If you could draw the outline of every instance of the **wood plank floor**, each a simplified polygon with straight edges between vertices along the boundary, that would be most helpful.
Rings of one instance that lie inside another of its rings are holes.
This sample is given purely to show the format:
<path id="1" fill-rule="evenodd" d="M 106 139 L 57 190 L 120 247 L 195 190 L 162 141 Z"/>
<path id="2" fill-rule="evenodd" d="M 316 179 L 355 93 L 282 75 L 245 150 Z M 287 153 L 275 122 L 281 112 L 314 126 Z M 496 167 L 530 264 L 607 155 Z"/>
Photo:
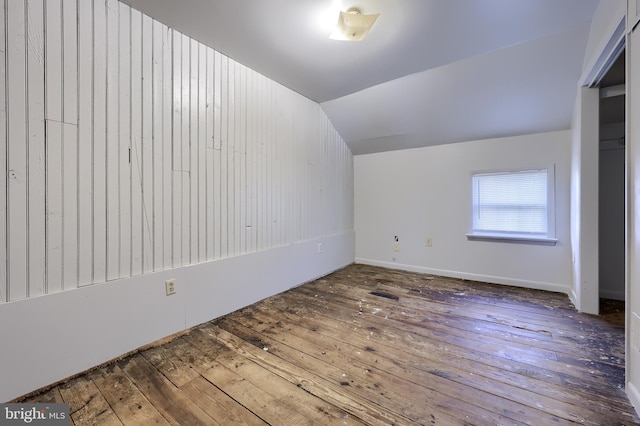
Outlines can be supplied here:
<path id="1" fill-rule="evenodd" d="M 162 345 L 152 347 L 75 378 L 23 401 L 69 403 L 74 424 L 286 425 L 381 424 L 407 425 L 510 424 L 551 425 L 573 424 L 602 425 L 627 425 L 640 423 L 624 392 L 624 326 L 619 303 L 610 302 L 602 306 L 608 315 L 597 317 L 577 313 L 565 295 L 395 271 L 363 265 L 352 265 L 330 275 L 198 327 Z"/>

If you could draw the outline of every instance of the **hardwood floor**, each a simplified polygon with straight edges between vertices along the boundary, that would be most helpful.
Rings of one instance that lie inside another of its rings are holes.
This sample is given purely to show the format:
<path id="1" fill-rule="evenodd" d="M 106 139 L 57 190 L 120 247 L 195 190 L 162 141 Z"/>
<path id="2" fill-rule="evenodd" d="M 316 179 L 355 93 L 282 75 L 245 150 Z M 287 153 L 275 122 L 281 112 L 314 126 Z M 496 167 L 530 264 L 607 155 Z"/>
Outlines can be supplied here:
<path id="1" fill-rule="evenodd" d="M 69 403 L 74 424 L 288 425 L 377 424 L 411 425 L 500 424 L 562 425 L 575 423 L 593 425 L 640 424 L 624 392 L 624 323 L 620 323 L 619 304 L 610 301 L 603 306 L 608 314 L 598 317 L 577 313 L 565 295 L 395 271 L 361 265 L 352 265 L 330 275 L 198 327 L 160 346 L 152 347 L 73 379 L 25 401 Z"/>

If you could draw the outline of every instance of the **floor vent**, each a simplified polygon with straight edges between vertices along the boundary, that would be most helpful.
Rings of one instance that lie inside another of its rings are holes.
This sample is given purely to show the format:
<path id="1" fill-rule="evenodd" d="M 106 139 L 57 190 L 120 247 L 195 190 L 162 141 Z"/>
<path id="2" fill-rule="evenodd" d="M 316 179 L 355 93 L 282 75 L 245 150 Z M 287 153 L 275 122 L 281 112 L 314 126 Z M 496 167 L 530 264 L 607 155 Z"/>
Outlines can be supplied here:
<path id="1" fill-rule="evenodd" d="M 396 300 L 396 301 L 399 300 L 399 297 L 395 295 L 389 293 L 374 291 L 369 293 L 372 294 L 372 295 L 389 299 Z"/>

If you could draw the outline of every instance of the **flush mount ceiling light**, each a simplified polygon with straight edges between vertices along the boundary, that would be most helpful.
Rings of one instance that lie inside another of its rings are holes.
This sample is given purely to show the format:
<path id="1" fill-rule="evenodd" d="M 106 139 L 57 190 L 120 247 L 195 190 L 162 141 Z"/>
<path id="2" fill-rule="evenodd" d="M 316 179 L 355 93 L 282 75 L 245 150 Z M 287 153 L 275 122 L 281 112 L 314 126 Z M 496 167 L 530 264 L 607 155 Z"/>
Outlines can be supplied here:
<path id="1" fill-rule="evenodd" d="M 344 12 L 341 11 L 335 30 L 330 36 L 331 39 L 340 40 L 360 41 L 363 40 L 377 19 L 380 14 L 362 15 L 360 9 L 353 7 Z"/>

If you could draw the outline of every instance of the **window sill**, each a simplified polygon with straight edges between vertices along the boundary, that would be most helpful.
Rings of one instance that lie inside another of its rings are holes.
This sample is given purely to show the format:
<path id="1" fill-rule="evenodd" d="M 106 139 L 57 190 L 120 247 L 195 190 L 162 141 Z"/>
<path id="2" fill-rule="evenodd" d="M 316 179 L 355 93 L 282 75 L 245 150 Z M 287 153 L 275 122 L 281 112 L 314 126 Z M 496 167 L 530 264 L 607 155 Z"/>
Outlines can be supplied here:
<path id="1" fill-rule="evenodd" d="M 487 234 L 466 234 L 467 239 L 471 241 L 483 241 L 502 242 L 524 244 L 555 246 L 558 241 L 557 239 L 544 237 L 536 237 L 520 235 Z"/>

